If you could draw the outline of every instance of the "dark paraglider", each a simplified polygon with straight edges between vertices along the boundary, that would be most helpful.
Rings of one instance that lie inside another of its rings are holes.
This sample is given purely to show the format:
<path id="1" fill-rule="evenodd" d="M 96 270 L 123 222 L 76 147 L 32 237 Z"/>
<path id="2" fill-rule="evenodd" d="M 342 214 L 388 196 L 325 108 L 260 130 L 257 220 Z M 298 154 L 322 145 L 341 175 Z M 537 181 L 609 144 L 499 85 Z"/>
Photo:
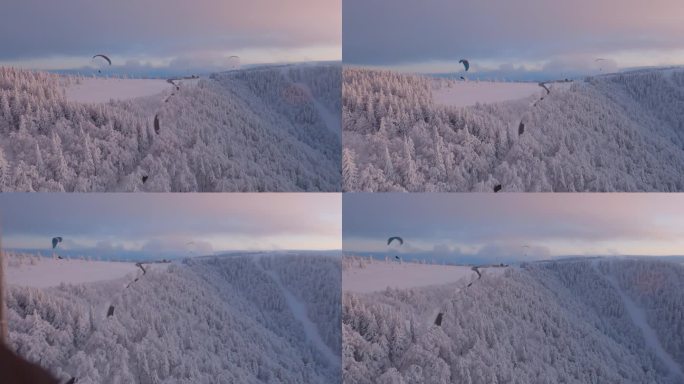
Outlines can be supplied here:
<path id="1" fill-rule="evenodd" d="M 464 67 L 466 72 L 468 72 L 469 68 L 470 68 L 470 64 L 468 60 L 466 59 L 461 59 L 460 61 L 459 59 L 459 64 L 462 64 Z"/>
<path id="2" fill-rule="evenodd" d="M 58 246 L 57 245 L 63 241 L 62 237 L 53 237 L 52 240 L 52 249 L 54 249 Z"/>
<path id="3" fill-rule="evenodd" d="M 109 317 L 113 316 L 114 312 L 114 306 L 112 305 L 110 305 L 107 312 L 107 317 Z"/>
<path id="4" fill-rule="evenodd" d="M 159 115 L 155 115 L 154 122 L 154 129 L 156 134 L 158 135 L 160 132 L 160 126 Z"/>
<path id="5" fill-rule="evenodd" d="M 108 56 L 101 54 L 97 54 L 92 57 L 94 59 L 100 57 L 107 61 L 110 66 L 111 66 L 112 62 L 110 58 Z"/>
<path id="6" fill-rule="evenodd" d="M 494 192 L 496 193 L 502 190 L 502 186 L 501 184 L 497 184 L 499 185 L 494 186 Z"/>
<path id="7" fill-rule="evenodd" d="M 98 73 L 102 73 L 102 69 L 106 67 L 106 66 L 110 66 L 112 65 L 112 61 L 111 60 L 108 56 L 101 54 L 97 54 L 92 57 L 92 62 L 97 68 Z"/>
<path id="8" fill-rule="evenodd" d="M 142 176 L 142 183 L 145 184 L 148 179 L 148 176 Z"/>
<path id="9" fill-rule="evenodd" d="M 525 129 L 525 124 L 521 121 L 519 125 L 519 127 L 518 132 L 519 136 L 523 134 Z"/>
<path id="10" fill-rule="evenodd" d="M 387 243 L 388 246 L 391 245 L 392 242 L 396 240 L 397 241 L 398 241 L 400 245 L 403 245 L 403 241 L 404 242 L 402 238 L 397 236 L 393 236 L 393 237 L 388 238 Z"/>

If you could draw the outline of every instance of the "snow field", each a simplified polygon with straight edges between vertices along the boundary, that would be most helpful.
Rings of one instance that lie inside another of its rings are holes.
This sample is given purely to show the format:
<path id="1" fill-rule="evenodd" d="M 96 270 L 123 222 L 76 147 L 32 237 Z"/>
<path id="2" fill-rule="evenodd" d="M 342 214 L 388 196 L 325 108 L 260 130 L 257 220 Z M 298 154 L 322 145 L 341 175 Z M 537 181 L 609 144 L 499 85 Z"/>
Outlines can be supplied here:
<path id="1" fill-rule="evenodd" d="M 84 78 L 72 81 L 69 85 L 65 87 L 65 93 L 67 100 L 82 103 L 105 103 L 113 100 L 120 101 L 129 100 L 142 97 L 158 95 L 166 91 L 172 90 L 173 86 L 165 80 L 161 79 L 128 79 L 106 78 Z"/>
<path id="2" fill-rule="evenodd" d="M 20 255 L 8 253 L 8 267 L 6 271 L 6 280 L 9 285 L 40 288 L 54 287 L 63 284 L 80 284 L 128 278 L 132 278 L 141 270 L 133 263 L 121 262 L 89 261 L 74 259 L 54 259 L 47 257 L 40 257 L 29 255 Z"/>
<path id="3" fill-rule="evenodd" d="M 524 99 L 532 97 L 539 98 L 545 91 L 536 83 L 505 82 L 473 81 L 450 82 L 447 86 L 433 88 L 432 93 L 433 100 L 435 104 L 453 107 L 463 107 L 477 105 L 475 104 L 495 103 L 512 100 Z"/>
<path id="4" fill-rule="evenodd" d="M 406 262 L 383 261 L 373 260 L 362 267 L 352 266 L 344 270 L 342 276 L 342 283 L 343 291 L 365 293 L 382 291 L 388 288 L 397 289 L 404 289 L 454 283 L 467 280 L 469 281 L 477 278 L 476 273 L 468 266 L 452 266 L 421 264 Z"/>

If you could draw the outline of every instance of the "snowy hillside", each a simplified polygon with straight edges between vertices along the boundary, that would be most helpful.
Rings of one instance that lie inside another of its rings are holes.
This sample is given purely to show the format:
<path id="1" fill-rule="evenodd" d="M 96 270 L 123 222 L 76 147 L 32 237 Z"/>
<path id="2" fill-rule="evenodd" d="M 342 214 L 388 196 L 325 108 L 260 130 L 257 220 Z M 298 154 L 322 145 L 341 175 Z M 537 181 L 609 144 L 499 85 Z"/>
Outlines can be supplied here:
<path id="1" fill-rule="evenodd" d="M 172 83 L 159 79 L 114 79 L 92 78 L 83 78 L 74 81 L 70 81 L 65 87 L 65 95 L 67 100 L 82 103 L 103 103 L 113 100 L 126 100 L 161 94 L 165 91 L 171 91 L 173 87 Z"/>
<path id="2" fill-rule="evenodd" d="M 460 82 L 446 81 L 442 83 L 440 82 L 433 86 L 432 93 L 433 101 L 436 105 L 440 105 L 458 107 L 472 106 L 481 103 L 493 103 L 521 99 L 525 99 L 534 96 L 540 98 L 543 91 L 537 83 L 495 82 L 484 81 L 480 82 L 466 81 Z"/>
<path id="3" fill-rule="evenodd" d="M 141 264 L 146 271 L 112 280 L 113 274 L 98 282 L 67 284 L 46 288 L 20 286 L 15 277 L 8 289 L 10 346 L 21 355 L 47 368 L 64 380 L 74 377 L 79 383 L 340 383 L 340 353 L 341 347 L 340 318 L 340 267 L 338 258 L 321 256 L 281 255 L 262 255 L 210 257 L 169 264 Z M 96 262 L 68 260 L 85 268 L 99 269 Z M 10 277 L 18 267 L 15 265 L 7 270 Z M 17 256 L 10 255 L 10 265 Z"/>
<path id="4" fill-rule="evenodd" d="M 670 191 L 684 190 L 684 87 L 684 70 L 654 70 L 600 76 L 572 82 L 533 84 L 463 82 L 390 72 L 359 69 L 344 69 L 343 104 L 343 189 L 350 191 Z"/>
<path id="5" fill-rule="evenodd" d="M 27 254 L 10 254 L 8 263 L 7 284 L 12 285 L 43 288 L 58 286 L 62 284 L 78 284 L 121 279 L 127 277 L 132 281 L 135 274 L 142 271 L 134 263 L 89 261 L 74 259 L 60 259 Z"/>
<path id="6" fill-rule="evenodd" d="M 459 282 L 468 283 L 477 278 L 477 273 L 469 266 L 453 266 L 407 263 L 400 263 L 393 261 L 382 261 L 357 258 L 352 259 L 347 257 L 345 261 L 342 280 L 343 291 L 363 293 L 382 291 L 388 288 L 393 289 L 405 289 L 417 287 L 437 285 Z"/>
<path id="7" fill-rule="evenodd" d="M 0 182 L 0 191 L 144 191 L 148 192 L 233 191 L 339 191 L 341 154 L 339 126 L 340 117 L 341 67 L 333 64 L 321 64 L 232 71 L 197 80 L 175 80 L 171 83 L 158 80 L 102 79 L 69 78 L 43 73 L 0 68 Z"/>
<path id="8" fill-rule="evenodd" d="M 529 264 L 522 268 L 506 268 L 504 273 L 490 276 L 484 275 L 469 287 L 455 284 L 361 294 L 345 292 L 343 296 L 343 374 L 345 383 L 578 383 L 679 383 L 683 381 L 682 369 L 684 362 L 681 338 L 671 336 L 681 334 L 684 309 L 684 268 L 673 263 L 657 261 L 632 261 L 599 259 L 595 261 L 575 261 Z"/>

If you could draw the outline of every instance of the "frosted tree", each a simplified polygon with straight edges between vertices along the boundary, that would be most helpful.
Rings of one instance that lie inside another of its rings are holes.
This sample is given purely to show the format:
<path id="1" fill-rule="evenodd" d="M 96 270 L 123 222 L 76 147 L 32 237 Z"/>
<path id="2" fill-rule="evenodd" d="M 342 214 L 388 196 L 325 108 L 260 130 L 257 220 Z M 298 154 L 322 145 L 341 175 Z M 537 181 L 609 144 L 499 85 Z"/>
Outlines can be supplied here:
<path id="1" fill-rule="evenodd" d="M 342 166 L 343 184 L 346 190 L 354 190 L 357 183 L 357 171 L 353 151 L 352 151 L 344 147 L 342 157 Z"/>

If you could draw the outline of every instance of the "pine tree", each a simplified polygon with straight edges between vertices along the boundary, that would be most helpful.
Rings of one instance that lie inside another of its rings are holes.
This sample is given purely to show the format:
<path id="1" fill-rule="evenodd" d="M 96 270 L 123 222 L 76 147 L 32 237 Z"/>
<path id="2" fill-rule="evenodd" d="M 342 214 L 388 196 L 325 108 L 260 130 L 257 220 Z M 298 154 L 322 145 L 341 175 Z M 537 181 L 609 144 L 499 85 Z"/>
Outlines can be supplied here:
<path id="1" fill-rule="evenodd" d="M 348 191 L 354 191 L 356 187 L 357 183 L 357 170 L 354 157 L 353 151 L 347 148 L 344 148 L 342 158 L 342 166 L 343 186 L 343 190 Z"/>

